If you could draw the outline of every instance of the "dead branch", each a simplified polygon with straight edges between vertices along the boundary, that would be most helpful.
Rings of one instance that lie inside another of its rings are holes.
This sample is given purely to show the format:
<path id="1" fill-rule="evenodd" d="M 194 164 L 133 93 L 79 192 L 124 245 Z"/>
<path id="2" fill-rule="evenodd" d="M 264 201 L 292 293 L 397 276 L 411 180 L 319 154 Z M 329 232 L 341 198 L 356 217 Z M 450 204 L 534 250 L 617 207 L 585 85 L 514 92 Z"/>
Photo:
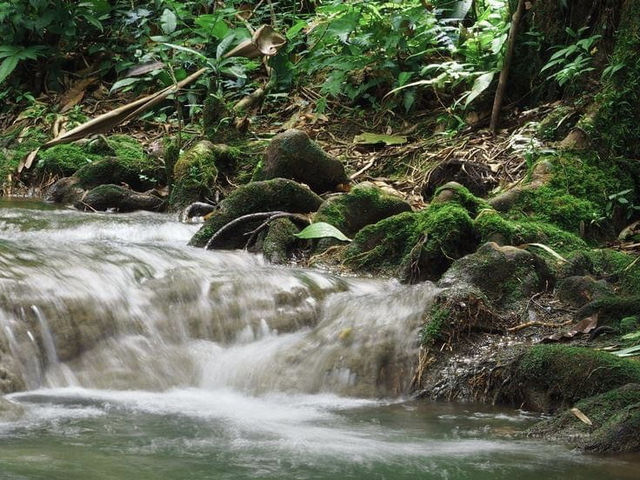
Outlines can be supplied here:
<path id="1" fill-rule="evenodd" d="M 560 324 L 547 322 L 535 321 L 529 322 L 513 327 L 507 329 L 507 332 L 516 332 L 528 328 L 536 326 L 545 327 L 551 327 L 553 328 L 566 326 L 574 322 L 573 320 L 569 320 Z"/>

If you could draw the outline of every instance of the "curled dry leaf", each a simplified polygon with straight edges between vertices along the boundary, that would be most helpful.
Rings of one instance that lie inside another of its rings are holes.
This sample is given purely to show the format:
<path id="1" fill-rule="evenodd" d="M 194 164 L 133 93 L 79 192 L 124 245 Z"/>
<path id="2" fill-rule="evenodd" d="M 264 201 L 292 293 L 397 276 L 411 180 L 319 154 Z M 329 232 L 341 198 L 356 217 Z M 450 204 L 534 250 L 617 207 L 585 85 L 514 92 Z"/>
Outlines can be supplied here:
<path id="1" fill-rule="evenodd" d="M 543 343 L 556 342 L 565 339 L 571 339 L 578 334 L 588 334 L 596 328 L 598 324 L 598 315 L 596 314 L 583 319 L 571 327 L 567 331 L 554 334 L 544 338 L 542 341 Z"/>
<path id="2" fill-rule="evenodd" d="M 278 33 L 269 25 L 264 25 L 255 31 L 251 38 L 244 41 L 223 56 L 226 58 L 236 56 L 240 56 L 248 58 L 255 58 L 262 55 L 267 56 L 271 56 L 276 55 L 279 50 L 286 42 L 286 38 Z"/>

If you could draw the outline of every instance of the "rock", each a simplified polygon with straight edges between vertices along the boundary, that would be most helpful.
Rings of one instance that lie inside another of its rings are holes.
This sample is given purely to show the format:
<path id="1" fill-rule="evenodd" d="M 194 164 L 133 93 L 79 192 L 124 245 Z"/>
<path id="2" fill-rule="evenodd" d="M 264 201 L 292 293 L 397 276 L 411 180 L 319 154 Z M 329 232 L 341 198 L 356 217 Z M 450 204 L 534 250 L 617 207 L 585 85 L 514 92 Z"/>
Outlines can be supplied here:
<path id="1" fill-rule="evenodd" d="M 614 294 L 611 288 L 604 280 L 596 281 L 593 277 L 587 276 L 570 276 L 559 281 L 555 293 L 557 298 L 561 301 L 568 304 L 573 307 L 580 308 L 591 301 Z"/>
<path id="2" fill-rule="evenodd" d="M 75 177 L 64 177 L 59 180 L 49 187 L 45 195 L 45 200 L 57 203 L 68 204 L 72 204 L 80 200 L 86 191 L 79 186 L 79 179 Z"/>
<path id="3" fill-rule="evenodd" d="M 596 396 L 578 402 L 575 407 L 589 419 L 591 426 L 579 420 L 571 410 L 567 410 L 538 423 L 527 431 L 528 436 L 544 438 L 556 442 L 560 441 L 570 443 L 587 452 L 605 454 L 615 454 L 640 452 L 640 383 L 631 383 Z"/>
<path id="4" fill-rule="evenodd" d="M 24 415 L 25 411 L 24 407 L 17 403 L 8 400 L 4 398 L 0 397 L 0 423 L 9 422 L 14 422 L 20 419 Z"/>
<path id="5" fill-rule="evenodd" d="M 370 184 L 365 183 L 357 186 L 348 193 L 331 197 L 322 204 L 314 217 L 314 222 L 325 222 L 333 225 L 349 237 L 355 236 L 364 226 L 376 223 L 385 218 L 405 212 L 410 212 L 411 208 L 409 204 L 400 198 L 384 193 L 376 187 Z"/>
<path id="6" fill-rule="evenodd" d="M 290 256 L 291 249 L 298 239 L 293 235 L 299 232 L 299 229 L 291 220 L 284 218 L 273 220 L 269 226 L 268 232 L 263 242 L 262 247 L 263 254 L 265 258 L 272 263 L 279 264 L 283 264 L 287 262 Z"/>
<path id="7" fill-rule="evenodd" d="M 39 160 L 37 166 L 37 170 L 41 173 L 47 173 L 56 176 L 71 176 L 80 168 L 100 159 L 100 157 L 87 151 L 77 144 L 60 144 L 42 151 L 38 154 Z"/>
<path id="8" fill-rule="evenodd" d="M 640 383 L 640 364 L 632 360 L 621 358 L 609 353 L 582 347 L 572 347 L 561 345 L 537 345 L 528 349 L 513 362 L 510 367 L 502 369 L 498 378 L 494 379 L 493 385 L 498 385 L 495 400 L 500 403 L 517 406 L 525 409 L 549 413 L 574 406 L 577 401 L 601 394 L 630 383 Z"/>
<path id="9" fill-rule="evenodd" d="M 79 209 L 85 211 L 104 211 L 111 209 L 124 213 L 138 210 L 159 211 L 163 209 L 165 203 L 162 199 L 152 195 L 137 193 L 125 188 L 115 185 L 101 185 L 89 191 L 81 200 L 75 202 L 74 206 Z"/>
<path id="10" fill-rule="evenodd" d="M 265 155 L 264 165 L 257 179 L 266 180 L 276 178 L 285 178 L 306 184 L 316 193 L 322 193 L 337 190 L 339 185 L 345 185 L 349 183 L 342 163 L 326 153 L 301 130 L 291 129 L 274 137 L 267 149 Z"/>
<path id="11" fill-rule="evenodd" d="M 291 213 L 304 213 L 315 212 L 322 203 L 322 199 L 307 187 L 290 180 L 280 178 L 266 181 L 252 182 L 237 189 L 221 202 L 218 209 L 212 213 L 207 221 L 191 240 L 190 245 L 204 247 L 212 236 L 221 228 L 233 220 L 245 215 L 258 212 L 283 211 Z M 244 234 L 251 231 L 261 224 L 263 220 L 245 222 L 232 229 L 230 229 L 221 236 L 212 247 L 226 249 L 243 248 L 248 239 Z"/>
<path id="12" fill-rule="evenodd" d="M 172 181 L 172 188 L 169 202 L 172 209 L 181 209 L 194 202 L 211 201 L 216 195 L 219 172 L 229 175 L 234 171 L 237 165 L 239 154 L 237 150 L 226 145 L 216 145 L 208 141 L 201 141 L 179 156 L 173 168 Z"/>
<path id="13" fill-rule="evenodd" d="M 195 217 L 203 217 L 207 215 L 215 210 L 216 206 L 208 203 L 199 202 L 195 202 L 188 206 L 183 212 L 180 218 L 187 219 L 191 219 Z"/>
<path id="14" fill-rule="evenodd" d="M 473 194 L 477 196 L 486 196 L 498 183 L 488 165 L 484 164 L 455 159 L 443 162 L 437 165 L 429 174 L 426 182 L 422 188 L 422 195 L 425 200 L 430 199 L 437 189 L 439 187 L 451 181 L 456 182 L 464 186 Z"/>
<path id="15" fill-rule="evenodd" d="M 452 181 L 443 185 L 436 190 L 431 204 L 439 204 L 455 202 L 467 210 L 471 216 L 475 217 L 484 209 L 490 208 L 487 202 L 473 195 L 467 188 L 460 184 Z"/>
<path id="16" fill-rule="evenodd" d="M 73 176 L 78 179 L 78 185 L 85 189 L 90 189 L 101 185 L 114 184 L 126 184 L 136 190 L 143 190 L 149 188 L 153 185 L 151 182 L 142 181 L 138 171 L 123 164 L 115 157 L 111 157 L 102 159 L 86 165 L 77 171 Z"/>
<path id="17" fill-rule="evenodd" d="M 553 286 L 554 280 L 553 275 L 543 259 L 525 250 L 510 246 L 501 246 L 491 242 L 483 245 L 474 253 L 455 261 L 451 267 L 443 276 L 438 284 L 441 288 L 458 289 L 470 287 L 480 292 L 492 305 L 512 309 L 517 306 L 520 302 L 528 300 L 533 294 L 541 292 Z"/>
<path id="18" fill-rule="evenodd" d="M 455 203 L 433 204 L 425 210 L 416 213 L 407 212 L 387 218 L 360 230 L 345 253 L 345 263 L 353 269 L 398 276 L 402 281 L 411 283 L 427 280 L 437 280 L 446 271 L 453 261 L 475 250 L 477 243 L 472 221 L 466 209 Z"/>

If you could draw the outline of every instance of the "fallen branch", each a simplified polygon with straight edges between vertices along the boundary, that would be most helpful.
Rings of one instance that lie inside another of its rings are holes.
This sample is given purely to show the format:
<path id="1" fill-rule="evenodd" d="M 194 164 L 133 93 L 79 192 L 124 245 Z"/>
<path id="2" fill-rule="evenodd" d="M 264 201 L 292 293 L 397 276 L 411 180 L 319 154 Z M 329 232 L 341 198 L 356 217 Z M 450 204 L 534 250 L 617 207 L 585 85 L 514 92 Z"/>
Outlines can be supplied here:
<path id="1" fill-rule="evenodd" d="M 559 324 L 555 323 L 551 323 L 538 321 L 533 321 L 529 322 L 513 327 L 507 329 L 507 332 L 516 332 L 528 328 L 536 326 L 545 327 L 561 327 L 566 326 L 574 322 L 572 319 L 567 321 Z"/>
<path id="2" fill-rule="evenodd" d="M 215 241 L 223 235 L 224 233 L 238 225 L 248 221 L 265 219 L 269 219 L 266 223 L 276 218 L 280 218 L 291 217 L 299 219 L 304 218 L 301 214 L 297 214 L 281 211 L 271 211 L 267 212 L 259 212 L 245 215 L 237 218 L 229 222 L 216 231 L 209 240 L 205 246 L 207 250 L 211 249 Z M 249 232 L 250 235 L 252 232 Z"/>

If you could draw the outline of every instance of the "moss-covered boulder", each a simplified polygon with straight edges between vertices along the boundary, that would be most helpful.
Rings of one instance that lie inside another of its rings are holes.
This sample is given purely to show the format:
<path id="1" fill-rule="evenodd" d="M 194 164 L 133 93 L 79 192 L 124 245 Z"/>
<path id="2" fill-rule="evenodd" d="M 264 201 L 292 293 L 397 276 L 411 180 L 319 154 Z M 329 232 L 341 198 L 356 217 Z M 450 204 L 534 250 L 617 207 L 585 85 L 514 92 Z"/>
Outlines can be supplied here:
<path id="1" fill-rule="evenodd" d="M 279 218 L 270 223 L 268 231 L 262 243 L 262 251 L 265 258 L 272 263 L 279 264 L 283 264 L 287 262 L 290 257 L 290 254 L 297 240 L 294 235 L 299 232 L 299 228 L 290 220 L 286 218 Z"/>
<path id="2" fill-rule="evenodd" d="M 235 161 L 235 156 L 229 151 L 208 141 L 200 141 L 180 156 L 173 167 L 172 186 L 169 203 L 173 210 L 183 208 L 192 203 L 214 198 L 219 171 L 217 164 L 219 162 L 226 164 Z"/>
<path id="3" fill-rule="evenodd" d="M 479 296 L 485 298 L 494 306 L 509 309 L 516 307 L 524 300 L 528 300 L 533 294 L 550 289 L 553 285 L 554 279 L 552 273 L 543 259 L 525 250 L 511 246 L 500 246 L 491 242 L 483 245 L 474 253 L 455 261 L 451 267 L 443 276 L 437 285 L 443 288 L 458 290 L 473 290 L 479 292 Z"/>
<path id="4" fill-rule="evenodd" d="M 611 296 L 613 292 L 610 286 L 603 280 L 597 280 L 590 276 L 584 275 L 572 276 L 564 278 L 558 282 L 555 293 L 556 297 L 564 303 L 576 308 L 579 308 L 592 301 L 601 298 Z"/>
<path id="5" fill-rule="evenodd" d="M 149 187 L 149 184 L 141 182 L 138 171 L 130 168 L 123 164 L 116 157 L 112 157 L 102 159 L 86 165 L 77 171 L 74 176 L 78 181 L 78 186 L 86 189 L 90 189 L 100 185 L 113 184 L 127 184 L 132 188 L 138 190 L 145 189 L 142 187 Z"/>
<path id="6" fill-rule="evenodd" d="M 306 213 L 315 212 L 322 203 L 322 199 L 305 186 L 290 180 L 281 178 L 266 181 L 252 182 L 237 189 L 221 202 L 218 209 L 211 214 L 206 222 L 190 241 L 190 245 L 204 247 L 212 236 L 221 228 L 233 220 L 246 215 L 259 212 L 282 211 L 293 213 Z M 218 238 L 212 248 L 222 248 L 231 249 L 244 247 L 248 239 L 244 234 L 256 228 L 264 219 L 244 222 L 228 230 Z"/>
<path id="7" fill-rule="evenodd" d="M 73 175 L 76 171 L 85 166 L 100 159 L 100 156 L 89 152 L 84 148 L 75 144 L 63 144 L 54 146 L 39 153 L 39 160 L 36 167 L 38 172 L 42 174 L 50 174 L 56 176 L 67 177 Z"/>
<path id="8" fill-rule="evenodd" d="M 640 451 L 640 384 L 632 383 L 578 402 L 575 407 L 587 417 L 592 424 L 583 423 L 570 409 L 550 418 L 538 423 L 527 431 L 529 436 L 546 438 L 550 440 L 568 442 L 586 451 L 594 453 L 631 453 Z"/>
<path id="9" fill-rule="evenodd" d="M 467 210 L 456 203 L 442 203 L 432 205 L 423 211 L 415 213 L 407 212 L 387 218 L 375 224 L 364 227 L 355 237 L 353 242 L 345 253 L 345 261 L 347 265 L 356 270 L 397 276 L 408 283 L 426 280 L 437 280 L 446 271 L 453 261 L 475 250 L 477 242 L 472 220 Z"/>
<path id="10" fill-rule="evenodd" d="M 475 196 L 464 186 L 457 182 L 451 181 L 436 189 L 434 196 L 432 200 L 432 204 L 455 203 L 466 209 L 471 216 L 475 217 L 483 210 L 489 208 L 488 203 L 484 200 Z"/>
<path id="11" fill-rule="evenodd" d="M 138 193 L 116 185 L 101 185 L 89 191 L 81 200 L 75 202 L 74 206 L 79 209 L 85 211 L 105 211 L 111 209 L 120 212 L 130 212 L 138 210 L 159 211 L 163 209 L 165 202 L 159 197 L 152 195 Z"/>
<path id="12" fill-rule="evenodd" d="M 367 183 L 356 186 L 348 193 L 330 197 L 321 206 L 314 217 L 314 222 L 326 222 L 336 227 L 346 235 L 352 237 L 364 227 L 389 217 L 405 212 L 410 212 L 411 208 L 409 204 L 400 198 L 383 192 L 379 188 Z"/>
<path id="13" fill-rule="evenodd" d="M 257 175 L 257 179 L 262 180 L 277 178 L 288 178 L 307 185 L 316 193 L 322 193 L 336 190 L 339 186 L 348 184 L 349 180 L 345 173 L 343 164 L 323 151 L 305 132 L 295 129 L 291 129 L 274 137 L 266 151 L 262 169 Z"/>
<path id="14" fill-rule="evenodd" d="M 65 177 L 60 179 L 48 188 L 45 194 L 45 200 L 56 203 L 67 204 L 73 204 L 81 199 L 85 192 L 83 188 L 79 186 L 79 179 L 75 177 Z"/>
<path id="15" fill-rule="evenodd" d="M 545 412 L 552 412 L 571 407 L 580 400 L 607 392 L 630 383 L 640 383 L 640 363 L 626 358 L 621 358 L 609 353 L 581 347 L 572 347 L 561 345 L 539 345 L 530 348 L 517 359 L 508 370 L 503 372 L 505 377 L 503 385 L 499 387 L 496 397 L 496 401 L 527 409 Z"/>

